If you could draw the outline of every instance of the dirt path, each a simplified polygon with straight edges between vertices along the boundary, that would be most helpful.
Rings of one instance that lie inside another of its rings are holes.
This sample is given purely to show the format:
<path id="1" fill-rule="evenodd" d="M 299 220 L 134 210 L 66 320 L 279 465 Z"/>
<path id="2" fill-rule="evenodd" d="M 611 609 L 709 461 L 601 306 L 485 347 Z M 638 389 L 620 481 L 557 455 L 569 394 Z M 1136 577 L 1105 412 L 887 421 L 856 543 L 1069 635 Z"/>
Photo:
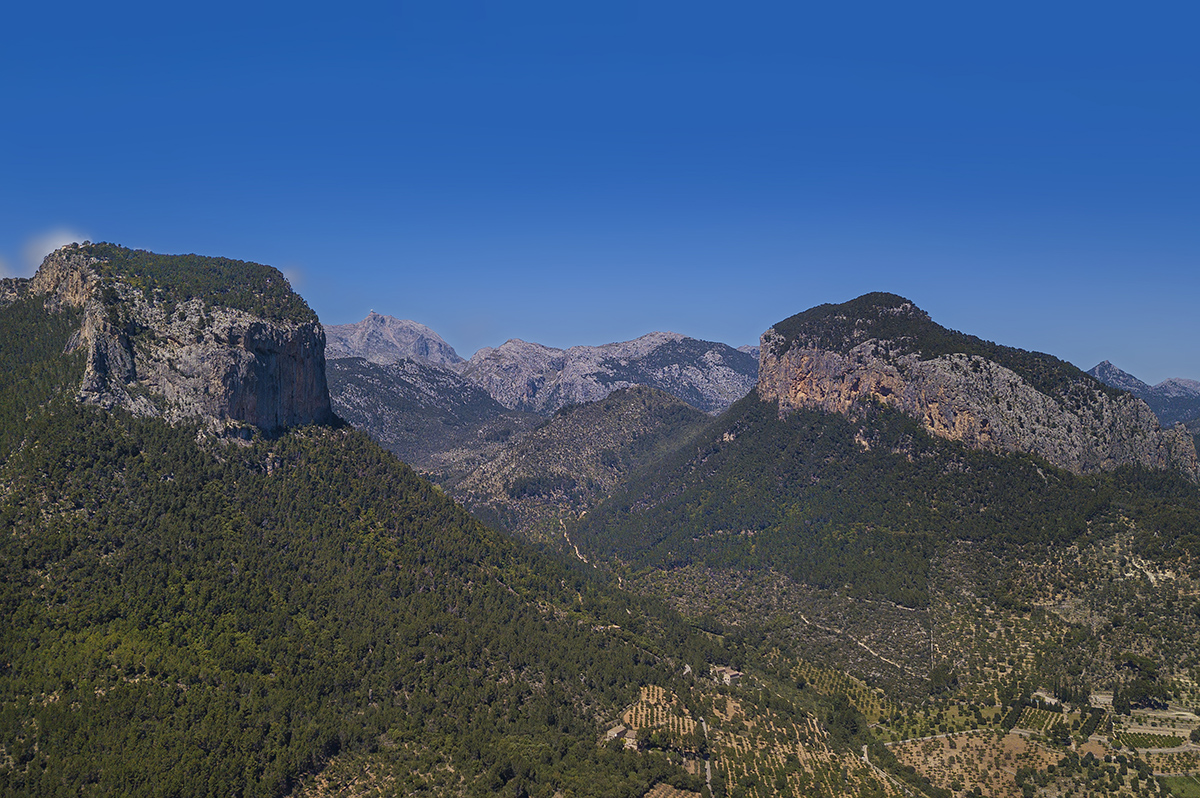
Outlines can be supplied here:
<path id="1" fill-rule="evenodd" d="M 570 539 L 566 530 L 564 521 L 560 517 L 559 522 L 562 529 L 564 538 L 573 549 L 576 557 L 585 564 L 590 564 L 586 557 L 581 554 L 577 546 Z"/>
<path id="2" fill-rule="evenodd" d="M 797 613 L 798 617 L 806 624 L 835 635 L 841 636 L 848 639 L 866 651 L 874 657 L 915 677 L 920 678 L 918 674 L 908 667 L 886 657 L 876 651 L 862 641 L 848 634 L 844 631 L 822 625 L 809 620 L 803 613 Z"/>
<path id="3" fill-rule="evenodd" d="M 913 795 L 912 791 L 902 782 L 892 774 L 888 773 L 872 763 L 869 758 L 868 751 L 868 744 L 862 745 L 862 760 L 866 764 L 881 778 L 885 781 L 892 784 L 899 789 L 906 795 L 911 796 Z"/>

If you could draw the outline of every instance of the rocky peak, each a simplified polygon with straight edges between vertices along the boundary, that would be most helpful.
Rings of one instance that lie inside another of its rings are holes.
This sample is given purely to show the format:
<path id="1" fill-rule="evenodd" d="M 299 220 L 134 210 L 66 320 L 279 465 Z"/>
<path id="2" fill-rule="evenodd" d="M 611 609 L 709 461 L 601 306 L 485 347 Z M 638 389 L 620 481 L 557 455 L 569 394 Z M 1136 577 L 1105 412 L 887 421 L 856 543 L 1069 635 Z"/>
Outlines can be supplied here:
<path id="1" fill-rule="evenodd" d="M 1121 370 L 1106 360 L 1087 372 L 1108 385 L 1128 391 L 1148 405 L 1163 425 L 1168 426 L 1183 423 L 1193 430 L 1200 426 L 1200 382 L 1182 378 L 1170 378 L 1152 386 Z"/>
<path id="2" fill-rule="evenodd" d="M 1142 393 L 1149 390 L 1151 386 L 1116 366 L 1107 360 L 1105 360 L 1091 369 L 1087 373 L 1105 384 L 1131 393 L 1141 398 Z"/>
<path id="3" fill-rule="evenodd" d="M 291 289 L 283 275 L 271 267 L 225 259 L 194 256 L 166 256 L 104 244 L 70 245 L 48 255 L 28 286 L 32 295 L 44 295 L 48 311 L 67 305 L 83 310 L 83 322 L 69 346 L 86 352 L 86 365 L 77 396 L 82 402 L 109 407 L 121 406 L 138 415 L 160 416 L 172 421 L 198 418 L 208 420 L 221 429 L 246 424 L 269 430 L 332 419 L 324 365 L 324 334 L 313 312 Z"/>
<path id="4" fill-rule="evenodd" d="M 1164 396 L 1172 398 L 1191 398 L 1200 397 L 1200 381 L 1182 378 L 1169 378 L 1154 386 L 1154 390 Z"/>
<path id="5" fill-rule="evenodd" d="M 327 358 L 361 357 L 372 362 L 384 365 L 407 359 L 416 360 L 460 372 L 465 362 L 446 341 L 428 327 L 415 321 L 399 319 L 372 311 L 363 321 L 345 325 L 330 325 L 325 328 L 327 339 Z"/>
<path id="6" fill-rule="evenodd" d="M 853 415 L 863 403 L 873 402 L 892 407 L 920 421 L 929 433 L 977 448 L 1034 454 L 1078 474 L 1136 463 L 1149 467 L 1179 469 L 1195 480 L 1200 474 L 1194 443 L 1182 428 L 1164 430 L 1148 406 L 1134 396 L 1110 389 L 1068 364 L 1046 355 L 1001 346 L 940 327 L 912 303 L 894 295 L 871 294 L 841 305 L 824 305 L 783 321 L 762 335 L 758 390 L 763 401 L 777 401 L 781 416 L 800 406 Z"/>

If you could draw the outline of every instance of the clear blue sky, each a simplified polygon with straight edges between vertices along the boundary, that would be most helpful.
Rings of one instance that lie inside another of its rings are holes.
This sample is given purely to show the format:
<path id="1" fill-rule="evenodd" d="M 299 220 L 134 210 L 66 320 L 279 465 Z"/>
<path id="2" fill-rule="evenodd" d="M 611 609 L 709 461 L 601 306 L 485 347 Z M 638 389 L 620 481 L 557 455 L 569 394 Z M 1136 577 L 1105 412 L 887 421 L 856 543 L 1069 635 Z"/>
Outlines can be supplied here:
<path id="1" fill-rule="evenodd" d="M 812 306 L 882 289 L 907 295 L 945 325 L 1011 345 L 1051 352 L 1087 369 L 1105 357 L 1147 381 L 1200 375 L 1200 15 L 1195 3 L 954 3 L 444 2 L 378 4 L 130 3 L 20 3 L 0 13 L 0 258 L 8 273 L 26 273 L 38 243 L 64 234 L 172 253 L 195 252 L 260 261 L 283 268 L 326 323 L 355 322 L 371 310 L 428 323 L 464 355 L 514 336 L 558 346 L 623 340 L 660 328 L 738 345 L 753 342 L 771 323 Z"/>

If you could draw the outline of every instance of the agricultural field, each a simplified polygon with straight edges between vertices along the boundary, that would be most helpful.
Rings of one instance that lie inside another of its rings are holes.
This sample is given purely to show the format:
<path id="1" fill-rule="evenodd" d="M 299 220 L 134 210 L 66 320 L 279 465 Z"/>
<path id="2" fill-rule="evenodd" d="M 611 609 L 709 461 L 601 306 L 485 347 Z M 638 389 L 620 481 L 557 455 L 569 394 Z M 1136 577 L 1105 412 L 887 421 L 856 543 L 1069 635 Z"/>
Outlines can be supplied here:
<path id="1" fill-rule="evenodd" d="M 1163 783 L 1169 790 L 1171 795 L 1177 798 L 1200 798 L 1200 779 L 1195 776 L 1179 776 L 1175 777 L 1167 777 L 1163 779 Z"/>
<path id="2" fill-rule="evenodd" d="M 730 665 L 756 674 L 743 684 L 688 700 L 694 720 L 705 717 L 714 795 L 898 794 L 944 798 L 1041 795 L 1052 798 L 1149 797 L 1168 793 L 1195 794 L 1200 776 L 1200 744 L 1189 739 L 1200 726 L 1200 592 L 1200 570 L 1189 564 L 1154 569 L 1132 555 L 1127 532 L 1089 537 L 1073 547 L 1010 552 L 1006 565 L 981 557 L 970 542 L 950 547 L 931 570 L 928 606 L 910 608 L 797 584 L 777 573 L 733 574 L 694 566 L 637 577 L 639 590 L 659 594 L 714 635 L 744 654 Z M 639 709 L 639 722 L 685 725 L 670 706 Z M 833 706 L 839 700 L 856 719 L 854 729 L 837 728 Z"/>
<path id="3" fill-rule="evenodd" d="M 1184 740 L 1178 737 L 1166 735 L 1139 733 L 1121 733 L 1116 736 L 1116 741 L 1119 746 L 1136 749 L 1176 748 L 1184 744 Z"/>
<path id="4" fill-rule="evenodd" d="M 810 662 L 801 660 L 792 668 L 791 672 L 798 685 L 805 684 L 826 695 L 843 694 L 870 723 L 878 723 L 897 714 L 901 711 L 900 705 L 886 697 L 881 689 L 871 687 L 844 672 L 822 667 Z"/>
<path id="5" fill-rule="evenodd" d="M 929 778 L 936 786 L 956 792 L 973 792 L 977 787 L 982 794 L 996 798 L 1020 798 L 1021 790 L 1017 783 L 1017 771 L 1026 767 L 1040 772 L 1058 764 L 1061 756 L 1016 733 L 1002 734 L 985 729 L 889 744 L 889 748 L 902 764 L 913 768 Z"/>
<path id="6" fill-rule="evenodd" d="M 643 798 L 702 798 L 702 793 L 690 791 L 682 790 L 666 784 L 658 784 L 647 793 Z"/>
<path id="7" fill-rule="evenodd" d="M 819 717 L 777 697 L 766 706 L 761 688 L 732 688 L 698 681 L 686 701 L 660 686 L 642 687 L 637 701 L 622 713 L 622 721 L 643 748 L 661 748 L 679 757 L 691 773 L 712 773 L 712 794 L 761 798 L 784 796 L 898 796 L 904 794 L 894 780 L 845 747 L 839 750 L 831 744 L 829 730 Z M 703 719 L 692 718 L 684 703 L 702 706 Z"/>

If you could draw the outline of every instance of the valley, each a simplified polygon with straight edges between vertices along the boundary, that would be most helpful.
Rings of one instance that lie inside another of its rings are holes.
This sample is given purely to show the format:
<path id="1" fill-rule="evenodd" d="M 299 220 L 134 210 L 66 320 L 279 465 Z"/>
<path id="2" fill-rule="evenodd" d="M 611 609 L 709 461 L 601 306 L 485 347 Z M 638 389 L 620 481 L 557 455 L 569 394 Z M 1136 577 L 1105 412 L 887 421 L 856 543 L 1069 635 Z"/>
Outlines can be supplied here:
<path id="1" fill-rule="evenodd" d="M 1200 471 L 1192 435 L 1131 392 L 1113 370 L 1087 374 L 1065 362 L 942 328 L 906 298 L 881 293 L 801 312 L 765 331 L 759 355 L 666 332 L 601 347 L 552 348 L 515 340 L 464 360 L 430 328 L 373 313 L 362 323 L 324 330 L 277 270 L 243 261 L 160 255 L 105 244 L 71 246 L 49 256 L 36 278 L 7 285 L 0 308 L 0 419 L 0 598 L 7 619 L 0 642 L 0 790 L 11 795 L 223 795 L 810 796 L 1187 796 L 1200 793 Z M 1187 380 L 1168 384 L 1180 414 Z"/>

